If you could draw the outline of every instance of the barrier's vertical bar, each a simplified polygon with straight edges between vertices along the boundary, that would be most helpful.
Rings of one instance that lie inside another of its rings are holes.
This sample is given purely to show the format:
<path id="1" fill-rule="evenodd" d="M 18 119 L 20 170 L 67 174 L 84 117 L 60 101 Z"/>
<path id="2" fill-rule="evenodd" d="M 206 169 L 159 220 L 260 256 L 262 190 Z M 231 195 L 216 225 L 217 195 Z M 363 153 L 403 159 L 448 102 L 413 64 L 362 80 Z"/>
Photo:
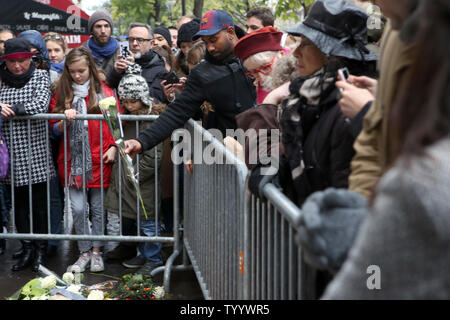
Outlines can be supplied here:
<path id="1" fill-rule="evenodd" d="M 141 210 L 140 205 L 140 201 L 138 196 L 136 196 L 137 204 L 137 214 L 136 218 L 137 224 L 136 229 L 137 227 L 136 234 L 140 235 L 141 222 L 140 211 Z M 140 161 L 140 156 L 141 155 L 137 154 L 135 164 L 136 162 L 136 173 L 137 177 L 138 185 L 140 185 Z M 139 135 L 140 129 L 140 124 L 138 120 L 135 120 L 136 134 L 136 139 Z"/>
<path id="2" fill-rule="evenodd" d="M 11 186 L 11 198 L 12 218 L 11 216 L 12 222 L 12 232 L 17 232 L 16 228 L 15 219 L 15 187 L 14 189 L 15 184 L 14 163 L 15 159 L 14 158 L 14 154 L 15 144 L 13 143 L 12 148 L 9 145 L 10 151 L 10 162 L 11 168 L 10 166 Z M 14 120 L 11 119 L 9 122 L 10 126 L 10 142 L 13 142 L 14 142 L 13 135 L 14 124 Z"/>
<path id="3" fill-rule="evenodd" d="M 280 222 L 280 217 L 278 213 L 278 210 L 275 210 L 274 221 L 275 219 L 274 226 L 274 253 L 275 251 L 274 260 L 274 268 L 275 272 L 274 281 L 274 293 L 275 291 L 274 297 L 275 301 L 280 299 L 280 272 L 281 274 L 280 265 L 280 257 L 282 257 L 281 251 L 280 248 L 280 226 L 279 220 Z"/>
<path id="4" fill-rule="evenodd" d="M 261 201 L 261 256 L 262 254 L 261 263 L 261 299 L 265 300 L 266 298 L 267 300 L 266 293 L 266 285 L 267 274 L 266 270 L 267 264 L 266 246 L 265 248 L 266 240 L 266 205 L 264 201 Z"/>
<path id="5" fill-rule="evenodd" d="M 259 300 L 261 299 L 261 209 L 260 199 L 258 197 L 256 200 L 256 211 L 257 209 L 256 216 L 256 262 L 256 299 Z"/>
<path id="6" fill-rule="evenodd" d="M 280 249 L 281 255 L 281 300 L 286 300 L 286 294 L 285 279 L 286 275 L 285 271 L 286 267 L 286 258 L 285 253 L 286 253 L 285 232 L 286 232 L 285 227 L 285 222 L 283 217 L 281 217 L 281 222 L 280 220 L 281 228 L 281 235 L 280 233 L 281 240 L 281 251 Z"/>
<path id="7" fill-rule="evenodd" d="M 104 174 L 103 155 L 104 155 L 103 148 L 103 120 L 99 120 L 100 140 L 100 166 L 101 194 L 101 198 L 102 220 L 101 218 L 102 224 L 102 234 L 104 234 L 105 230 L 105 220 L 104 199 Z"/>
<path id="8" fill-rule="evenodd" d="M 270 201 L 267 201 L 267 228 L 268 228 L 267 232 L 268 234 L 266 244 L 268 252 L 267 264 L 268 264 L 267 290 L 268 293 L 266 298 L 269 299 L 273 299 L 273 282 L 272 284 L 273 278 L 273 251 L 272 244 L 273 234 L 272 230 L 273 226 L 271 222 L 273 214 L 271 203 Z"/>
<path id="9" fill-rule="evenodd" d="M 66 230 L 70 233 L 69 227 L 68 222 L 69 224 L 69 208 L 70 196 L 68 182 L 68 168 L 67 161 L 68 163 L 67 132 L 67 124 L 65 118 L 63 121 L 63 128 L 64 150 L 64 177 L 65 181 L 64 185 L 65 203 L 66 210 L 65 211 L 65 230 Z"/>
<path id="10" fill-rule="evenodd" d="M 29 213 L 30 217 L 29 221 L 30 225 L 30 234 L 34 234 L 34 225 L 32 199 L 32 186 L 31 165 L 31 158 L 32 160 L 31 153 L 31 120 L 29 119 L 27 120 L 28 144 L 28 151 L 27 149 L 28 155 L 28 174 L 29 182 L 28 180 L 29 192 Z"/>
<path id="11" fill-rule="evenodd" d="M 75 121 L 83 121 L 82 146 L 82 155 L 83 159 L 82 164 L 83 171 L 82 174 L 83 196 L 83 221 L 82 219 L 84 226 L 84 234 L 88 234 L 86 228 L 88 226 L 88 219 L 89 213 L 87 209 L 88 208 L 87 204 L 86 187 L 86 154 L 85 150 L 86 146 L 86 140 L 85 138 L 88 133 L 88 127 L 87 120 L 79 120 L 75 119 Z"/>
<path id="12" fill-rule="evenodd" d="M 290 225 L 289 228 L 289 234 L 288 239 L 289 243 L 288 248 L 289 251 L 288 256 L 288 269 L 289 267 L 288 276 L 288 299 L 290 300 L 294 300 L 295 298 L 295 272 L 297 265 L 295 264 L 294 253 L 293 231 L 292 227 Z"/>
<path id="13" fill-rule="evenodd" d="M 51 210 L 50 199 L 50 165 L 51 149 L 49 135 L 50 126 L 49 125 L 49 121 L 46 121 L 46 135 L 47 155 L 47 164 L 46 162 L 47 168 L 47 233 L 51 235 L 51 215 L 50 208 Z"/>

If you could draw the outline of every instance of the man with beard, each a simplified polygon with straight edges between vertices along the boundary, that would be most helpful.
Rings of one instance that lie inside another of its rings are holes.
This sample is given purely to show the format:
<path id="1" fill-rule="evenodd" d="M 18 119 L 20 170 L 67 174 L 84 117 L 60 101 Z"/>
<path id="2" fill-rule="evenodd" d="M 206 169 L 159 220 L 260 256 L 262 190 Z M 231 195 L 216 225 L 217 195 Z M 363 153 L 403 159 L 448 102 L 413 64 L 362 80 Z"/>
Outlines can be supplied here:
<path id="1" fill-rule="evenodd" d="M 195 113 L 199 111 L 202 104 L 206 101 L 211 104 L 215 112 L 215 123 L 214 127 L 220 130 L 225 137 L 225 129 L 236 129 L 236 115 L 254 106 L 256 102 L 256 92 L 251 80 L 245 74 L 245 70 L 240 60 L 233 55 L 233 49 L 238 40 L 238 34 L 243 36 L 246 32 L 234 25 L 232 17 L 226 12 L 222 10 L 211 10 L 205 14 L 201 21 L 200 30 L 193 36 L 192 41 L 200 38 L 205 42 L 207 50 L 205 60 L 201 62 L 192 69 L 182 92 L 168 107 L 152 125 L 140 134 L 136 140 L 127 140 L 125 153 L 136 154 L 152 148 L 171 135 L 174 130 L 183 126 Z"/>
<path id="2" fill-rule="evenodd" d="M 88 23 L 88 29 L 92 36 L 89 40 L 84 43 L 83 46 L 88 48 L 92 54 L 99 68 L 103 70 L 107 74 L 113 67 L 120 53 L 119 43 L 112 37 L 113 25 L 113 21 L 109 12 L 103 9 L 99 9 L 90 16 Z"/>
<path id="3" fill-rule="evenodd" d="M 142 67 L 142 75 L 146 80 L 148 84 L 151 97 L 161 102 L 166 103 L 168 102 L 162 88 L 161 83 L 168 72 L 165 68 L 164 60 L 155 52 L 151 48 L 151 41 L 153 38 L 153 33 L 150 26 L 142 23 L 132 23 L 129 28 L 127 40 L 128 40 L 131 53 L 130 57 L 124 57 L 120 54 L 113 68 L 107 74 L 107 82 L 110 87 L 117 88 L 120 81 L 128 65 L 134 61 Z"/>

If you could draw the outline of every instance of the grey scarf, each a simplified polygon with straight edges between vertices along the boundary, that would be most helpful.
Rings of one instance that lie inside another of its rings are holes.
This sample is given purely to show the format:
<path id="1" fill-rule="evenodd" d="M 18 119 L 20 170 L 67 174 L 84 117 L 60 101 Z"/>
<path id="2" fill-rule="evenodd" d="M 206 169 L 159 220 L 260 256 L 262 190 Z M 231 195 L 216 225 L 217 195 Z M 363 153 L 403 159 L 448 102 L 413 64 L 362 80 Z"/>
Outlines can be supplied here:
<path id="1" fill-rule="evenodd" d="M 93 179 L 92 161 L 88 130 L 88 121 L 75 120 L 71 123 L 69 131 L 70 150 L 71 162 L 71 174 L 69 178 L 69 185 L 74 185 L 78 187 L 83 187 L 83 174 L 85 174 L 86 184 Z M 79 85 L 74 82 L 72 85 L 74 97 L 71 107 L 83 115 L 88 113 L 85 99 L 89 94 L 90 84 L 88 80 L 85 84 Z"/>

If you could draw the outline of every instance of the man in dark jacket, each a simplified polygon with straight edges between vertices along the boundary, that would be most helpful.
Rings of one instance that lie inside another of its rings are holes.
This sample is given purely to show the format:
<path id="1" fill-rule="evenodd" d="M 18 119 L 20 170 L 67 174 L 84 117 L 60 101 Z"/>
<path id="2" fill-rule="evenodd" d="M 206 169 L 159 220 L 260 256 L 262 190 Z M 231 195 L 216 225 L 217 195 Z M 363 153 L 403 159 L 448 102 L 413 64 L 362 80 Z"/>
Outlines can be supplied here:
<path id="1" fill-rule="evenodd" d="M 168 103 L 167 99 L 163 91 L 161 84 L 167 72 L 164 61 L 158 54 L 151 49 L 151 41 L 153 38 L 153 33 L 151 27 L 148 25 L 140 23 L 133 23 L 129 26 L 128 37 L 129 46 L 132 56 L 126 58 L 121 55 L 107 75 L 107 82 L 110 87 L 116 88 L 121 80 L 126 68 L 130 62 L 134 61 L 142 67 L 142 75 L 146 80 L 148 84 L 150 92 L 150 96 L 159 102 Z"/>
<path id="2" fill-rule="evenodd" d="M 219 129 L 225 136 L 225 129 L 237 129 L 235 116 L 240 113 L 253 107 L 256 103 L 256 92 L 251 80 L 245 74 L 245 70 L 240 60 L 233 55 L 234 46 L 238 40 L 235 30 L 233 19 L 228 13 L 222 10 L 211 10 L 205 14 L 201 22 L 200 29 L 192 39 L 202 38 L 206 45 L 207 51 L 205 59 L 192 69 L 187 80 L 186 85 L 181 93 L 174 102 L 169 105 L 166 111 L 161 114 L 154 124 L 140 134 L 137 140 L 126 140 L 126 153 L 135 154 L 152 148 L 171 135 L 173 131 L 181 127 L 199 110 L 201 105 L 206 101 L 211 104 L 215 112 L 215 128 Z"/>

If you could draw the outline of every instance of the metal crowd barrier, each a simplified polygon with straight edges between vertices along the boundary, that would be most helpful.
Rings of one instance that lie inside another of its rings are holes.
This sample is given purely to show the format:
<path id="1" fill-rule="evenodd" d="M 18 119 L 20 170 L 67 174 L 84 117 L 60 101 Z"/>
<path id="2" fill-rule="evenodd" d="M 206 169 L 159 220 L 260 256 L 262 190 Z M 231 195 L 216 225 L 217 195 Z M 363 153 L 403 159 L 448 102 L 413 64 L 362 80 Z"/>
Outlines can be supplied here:
<path id="1" fill-rule="evenodd" d="M 49 131 L 50 127 L 48 120 L 67 120 L 64 114 L 40 114 L 29 116 L 18 116 L 14 117 L 9 121 L 4 121 L 3 126 L 14 126 L 15 121 L 27 121 L 28 131 L 29 136 L 31 133 L 31 121 L 47 120 L 47 128 L 45 137 L 48 148 L 47 175 L 47 218 L 48 234 L 42 234 L 34 233 L 32 220 L 33 218 L 32 206 L 30 206 L 30 233 L 18 233 L 15 224 L 15 211 L 14 206 L 15 200 L 14 187 L 14 156 L 11 156 L 10 163 L 11 193 L 11 208 L 10 223 L 11 227 L 9 233 L 0 233 L 0 239 L 14 239 L 21 240 L 25 239 L 36 240 L 86 240 L 95 241 L 140 242 L 150 242 L 173 243 L 174 249 L 165 266 L 160 267 L 153 270 L 152 275 L 164 271 L 164 284 L 166 292 L 169 292 L 170 286 L 170 271 L 189 269 L 186 265 L 178 266 L 173 266 L 173 262 L 180 252 L 180 243 L 178 227 L 179 225 L 179 216 L 178 211 L 174 212 L 174 236 L 170 237 L 154 236 L 155 237 L 139 236 L 140 224 L 141 220 L 139 215 L 141 209 L 139 199 L 136 204 L 137 220 L 136 236 L 122 235 L 122 205 L 121 192 L 119 192 L 119 199 L 120 235 L 90 235 L 88 231 L 86 235 L 77 235 L 71 234 L 71 230 L 67 230 L 67 232 L 62 234 L 51 234 L 51 218 L 50 191 L 51 151 Z M 121 115 L 121 121 L 136 121 L 136 137 L 139 133 L 139 121 L 153 121 L 159 116 L 147 115 Z M 103 120 L 103 115 L 77 115 L 75 121 L 84 121 Z M 66 224 L 69 219 L 68 215 L 70 214 L 68 196 L 68 188 L 65 188 L 65 204 L 64 223 Z M 64 142 L 65 161 L 65 172 L 67 172 L 67 129 L 64 125 L 64 132 L 62 138 Z M 155 184 L 158 185 L 159 178 L 158 174 L 157 147 L 155 147 Z M 161 217 L 158 207 L 158 203 L 155 203 L 155 224 L 161 223 L 159 218 Z M 10 139 L 11 143 L 8 146 L 11 155 L 15 147 L 13 138 L 11 133 Z M 103 136 L 102 127 L 107 124 L 100 121 L 100 139 L 102 145 L 103 143 Z M 32 203 L 31 180 L 29 183 L 29 197 L 30 203 Z M 155 201 L 158 202 L 158 188 L 155 188 Z M 104 192 L 102 192 L 102 210 L 104 211 Z M 105 230 L 105 217 L 102 220 L 102 230 Z M 100 155 L 101 166 L 103 163 L 103 150 Z M 63 181 L 66 187 L 68 177 L 66 176 Z M 30 146 L 28 149 L 28 159 L 30 159 Z M 121 179 L 119 179 L 119 190 L 121 190 Z M 84 192 L 84 199 L 86 199 L 85 188 L 83 188 Z M 103 181 L 103 172 L 101 172 L 101 181 Z M 119 161 L 119 170 L 122 170 L 120 165 L 121 161 Z M 137 160 L 139 163 L 139 155 L 137 155 Z M 139 166 L 138 168 L 138 180 L 139 178 Z M 119 157 L 118 152 L 115 157 Z M 102 191 L 104 191 L 102 182 Z M 83 166 L 85 169 L 85 162 Z"/>
<path id="2" fill-rule="evenodd" d="M 301 246 L 296 245 L 294 240 L 295 232 L 300 220 L 301 210 L 278 189 L 273 184 L 269 183 L 264 186 L 263 191 L 266 200 L 262 200 L 252 194 L 246 216 L 247 221 L 246 244 L 245 255 L 248 261 L 245 269 L 247 289 L 245 298 L 253 300 L 284 300 L 315 299 L 315 272 L 303 262 Z"/>
<path id="3" fill-rule="evenodd" d="M 294 226 L 298 225 L 301 212 L 295 205 L 272 184 L 267 184 L 263 190 L 267 201 L 263 201 L 250 194 L 247 187 L 248 170 L 244 163 L 239 160 L 219 141 L 197 123 L 190 119 L 185 128 L 190 132 L 191 138 L 196 134 L 203 138 L 201 148 L 192 154 L 194 164 L 192 176 L 185 168 L 183 173 L 184 195 L 183 207 L 184 231 L 183 241 L 197 277 L 205 299 L 302 299 L 310 296 L 313 286 L 305 271 L 301 250 L 294 242 Z M 213 146 L 217 157 L 224 159 L 224 164 L 207 164 L 195 157 L 200 157 L 207 146 Z"/>
<path id="4" fill-rule="evenodd" d="M 241 257 L 240 253 L 244 251 L 243 235 L 244 231 L 245 193 L 245 180 L 248 172 L 245 164 L 241 162 L 217 140 L 212 135 L 193 120 L 189 120 L 185 127 L 191 134 L 193 150 L 193 173 L 192 177 L 184 168 L 183 185 L 184 183 L 183 219 L 184 233 L 183 238 L 186 249 L 196 274 L 205 299 L 242 299 L 244 286 L 243 277 L 239 265 Z M 209 146 L 215 147 L 216 157 L 223 159 L 224 164 L 208 164 L 202 163 L 203 150 Z M 203 141 L 200 149 L 195 135 L 199 136 Z"/>
<path id="5" fill-rule="evenodd" d="M 228 300 L 245 299 L 302 299 L 314 296 L 311 292 L 314 288 L 312 278 L 303 262 L 301 250 L 294 242 L 295 227 L 300 219 L 301 211 L 272 184 L 267 184 L 263 191 L 267 200 L 261 200 L 250 194 L 247 188 L 248 171 L 246 166 L 218 140 L 193 120 L 189 120 L 185 127 L 190 133 L 193 140 L 197 134 L 202 138 L 201 152 L 192 152 L 193 170 L 192 176 L 183 165 L 183 194 L 179 194 L 179 167 L 174 165 L 174 233 L 172 237 L 125 236 L 121 233 L 117 236 L 106 235 L 96 236 L 92 235 L 50 234 L 50 181 L 47 182 L 48 234 L 35 234 L 31 228 L 30 234 L 16 233 L 14 223 L 14 205 L 11 214 L 12 233 L 0 233 L 0 238 L 7 239 L 71 240 L 83 240 L 174 243 L 173 251 L 165 265 L 154 270 L 151 275 L 164 271 L 164 285 L 166 292 L 170 292 L 170 275 L 172 270 L 187 270 L 193 268 L 205 299 L 224 299 Z M 11 125 L 18 120 L 26 120 L 30 129 L 30 122 L 36 120 L 65 120 L 65 115 L 49 114 L 16 117 L 3 125 Z M 207 164 L 202 162 L 203 149 L 213 146 L 215 158 L 223 158 L 224 164 Z M 122 121 L 154 121 L 158 116 L 143 116 L 121 115 Z M 75 120 L 103 120 L 102 115 L 78 115 Z M 46 139 L 50 163 L 50 141 L 47 129 Z M 182 264 L 175 266 L 175 259 L 182 253 Z M 11 158 L 11 172 L 13 172 L 14 158 Z M 181 195 L 183 199 L 183 208 L 179 207 Z M 139 234 L 139 213 L 137 224 L 137 234 Z M 155 219 L 158 224 L 159 214 L 157 210 Z M 11 187 L 12 202 L 14 200 L 14 191 Z M 138 214 L 140 209 L 138 201 L 136 205 Z M 13 149 L 15 145 L 8 145 L 9 149 Z M 64 129 L 64 139 L 68 133 Z M 140 132 L 138 123 L 136 133 Z M 68 206 L 66 189 L 66 207 Z M 123 214 L 120 210 L 120 221 Z M 175 147 L 179 141 L 174 141 Z M 188 259 L 192 265 L 188 265 Z"/>

